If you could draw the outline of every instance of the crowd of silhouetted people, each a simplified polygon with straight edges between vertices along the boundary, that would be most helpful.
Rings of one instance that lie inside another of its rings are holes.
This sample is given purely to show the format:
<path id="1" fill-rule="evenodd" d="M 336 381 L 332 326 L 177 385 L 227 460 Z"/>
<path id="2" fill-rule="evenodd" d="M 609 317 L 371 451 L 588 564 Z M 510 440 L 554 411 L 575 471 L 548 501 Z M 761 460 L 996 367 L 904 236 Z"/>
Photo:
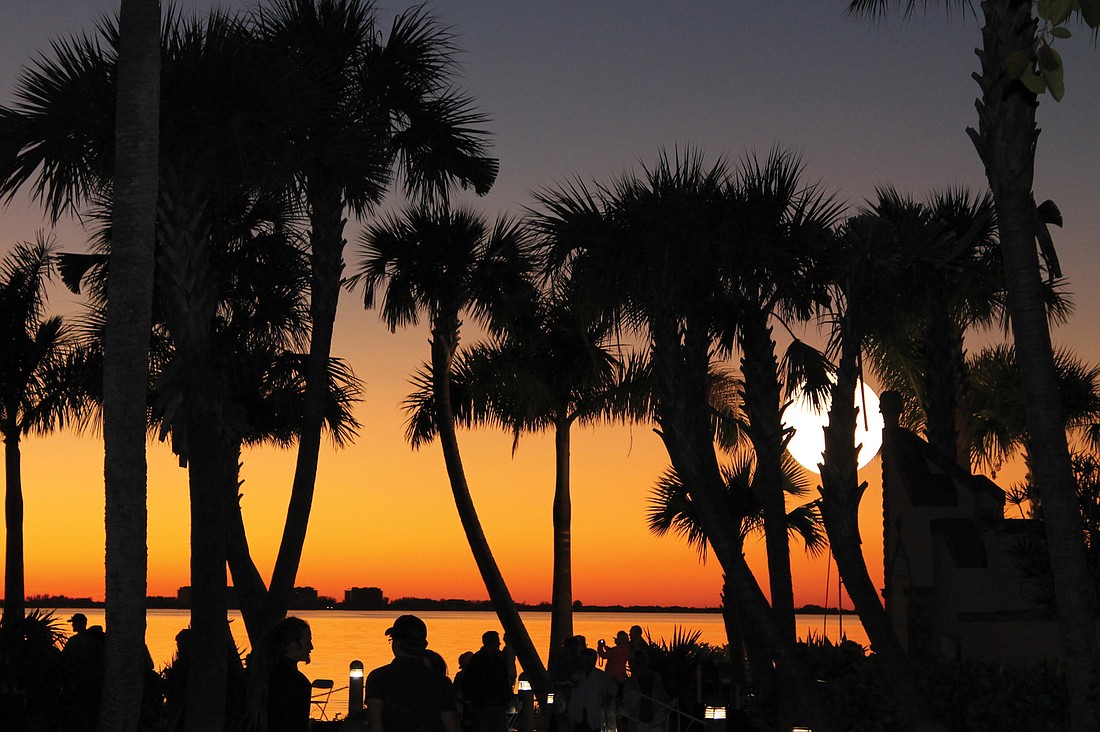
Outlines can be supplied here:
<path id="1" fill-rule="evenodd" d="M 393 655 L 392 661 L 368 672 L 363 683 L 364 713 L 344 721 L 344 729 L 378 732 L 506 732 L 531 722 L 535 701 L 529 685 L 517 684 L 517 661 L 513 646 L 494 629 L 482 633 L 479 647 L 461 654 L 452 680 L 445 659 L 428 646 L 428 628 L 418 616 L 408 614 L 398 617 L 385 632 Z M 631 732 L 649 732 L 663 728 L 670 698 L 651 660 L 651 648 L 638 625 L 616 632 L 610 645 L 601 638 L 592 649 L 583 635 L 568 637 L 550 661 L 551 687 L 540 708 L 553 732 L 594 732 L 610 728 Z M 302 618 L 288 617 L 276 624 L 244 661 L 230 638 L 227 648 L 226 730 L 265 730 L 269 732 L 310 732 L 314 687 L 297 666 L 309 662 L 313 646 L 311 627 Z M 24 680 L 19 701 L 24 709 L 48 710 L 48 716 L 17 718 L 3 710 L 3 732 L 21 732 L 32 729 L 53 732 L 93 732 L 96 727 L 103 684 L 106 633 L 100 625 L 88 626 L 87 616 L 79 612 L 68 618 L 73 630 L 59 650 L 52 643 L 53 655 L 45 661 L 40 674 L 32 667 Z M 185 628 L 176 635 L 176 656 L 159 675 L 147 651 L 141 727 L 142 731 L 181 732 L 185 729 L 189 674 L 192 666 L 191 629 Z"/>
<path id="2" fill-rule="evenodd" d="M 524 726 L 519 721 L 526 705 L 534 705 L 533 693 L 517 694 L 517 669 L 514 648 L 493 629 L 482 633 L 480 648 L 459 654 L 458 669 L 451 680 L 445 659 L 428 647 L 428 627 L 418 616 L 406 614 L 398 617 L 386 632 L 394 660 L 367 673 L 363 688 L 365 712 L 361 721 L 372 732 L 504 732 Z M 631 732 L 651 732 L 663 728 L 670 701 L 660 677 L 649 661 L 651 648 L 638 625 L 616 634 L 612 646 L 601 640 L 590 649 L 584 636 L 572 636 L 561 646 L 551 664 L 553 689 L 542 710 L 550 716 L 548 728 L 560 732 L 597 732 L 611 727 Z M 310 727 L 310 687 L 307 678 L 296 669 L 299 662 L 308 662 L 313 645 L 308 624 L 291 616 L 274 628 L 270 647 L 279 657 L 270 667 L 265 726 L 269 732 L 307 732 Z"/>

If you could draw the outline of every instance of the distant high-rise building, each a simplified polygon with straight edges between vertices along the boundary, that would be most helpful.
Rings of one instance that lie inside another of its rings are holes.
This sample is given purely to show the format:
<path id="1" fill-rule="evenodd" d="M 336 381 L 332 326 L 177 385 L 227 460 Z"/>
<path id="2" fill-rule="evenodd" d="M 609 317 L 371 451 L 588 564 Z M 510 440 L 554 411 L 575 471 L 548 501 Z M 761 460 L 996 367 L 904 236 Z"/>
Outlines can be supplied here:
<path id="1" fill-rule="evenodd" d="M 387 608 L 388 598 L 384 597 L 381 589 L 377 587 L 354 587 L 344 591 L 344 609 L 370 610 Z"/>

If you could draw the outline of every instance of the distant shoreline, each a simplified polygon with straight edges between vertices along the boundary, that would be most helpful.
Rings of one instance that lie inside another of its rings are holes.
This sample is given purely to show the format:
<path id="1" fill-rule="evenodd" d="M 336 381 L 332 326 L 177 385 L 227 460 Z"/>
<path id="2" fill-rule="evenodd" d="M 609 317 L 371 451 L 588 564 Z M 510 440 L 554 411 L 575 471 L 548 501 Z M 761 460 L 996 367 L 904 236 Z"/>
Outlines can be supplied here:
<path id="1" fill-rule="evenodd" d="M 342 603 L 318 603 L 291 607 L 290 610 L 309 610 L 360 611 L 364 610 L 387 611 L 432 611 L 493 612 L 493 605 L 488 601 L 456 599 L 399 598 L 387 603 L 366 607 L 358 606 L 350 607 Z M 613 613 L 669 613 L 692 614 L 720 614 L 720 607 L 697 607 L 673 605 L 588 605 L 578 602 L 573 607 L 574 612 Z M 55 609 L 103 608 L 106 603 L 88 598 L 77 598 L 62 596 L 36 596 L 26 600 L 26 608 Z M 153 596 L 147 598 L 147 609 L 189 609 L 189 604 L 174 597 Z M 854 614 L 852 609 L 826 608 L 816 604 L 806 604 L 795 609 L 795 614 Z M 550 603 L 527 604 L 517 603 L 519 611 L 550 612 Z M 229 609 L 240 610 L 235 606 L 231 605 Z"/>

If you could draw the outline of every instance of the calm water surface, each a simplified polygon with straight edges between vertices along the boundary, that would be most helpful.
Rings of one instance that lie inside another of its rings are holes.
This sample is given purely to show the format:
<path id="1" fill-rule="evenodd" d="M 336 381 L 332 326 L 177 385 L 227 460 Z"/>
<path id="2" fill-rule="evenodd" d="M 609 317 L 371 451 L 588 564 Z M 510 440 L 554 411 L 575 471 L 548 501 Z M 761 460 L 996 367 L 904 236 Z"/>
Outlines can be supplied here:
<path id="1" fill-rule="evenodd" d="M 385 632 L 400 611 L 382 611 L 296 611 L 291 613 L 307 620 L 311 625 L 315 647 L 311 664 L 299 666 L 309 679 L 333 679 L 337 688 L 346 687 L 350 661 L 361 660 L 368 671 L 393 659 Z M 671 638 L 677 628 L 701 632 L 701 641 L 714 645 L 725 645 L 726 639 L 721 616 L 716 613 L 580 613 L 574 613 L 574 633 L 586 636 L 590 648 L 601 638 L 611 642 L 617 630 L 639 624 L 655 640 Z M 416 612 L 427 624 L 429 646 L 445 658 L 451 677 L 457 669 L 457 658 L 462 652 L 480 647 L 480 635 L 488 629 L 502 630 L 494 613 L 488 612 L 426 612 Z M 189 623 L 189 610 L 148 610 L 146 641 L 158 671 L 170 662 L 175 652 L 175 635 Z M 820 615 L 798 615 L 797 620 L 799 637 L 827 637 L 835 641 L 841 631 L 851 640 L 868 646 L 866 635 L 854 615 L 845 615 L 839 629 L 836 615 L 830 615 L 825 623 Z M 536 647 L 544 657 L 549 643 L 550 617 L 549 612 L 524 612 L 523 618 Z M 232 611 L 231 629 L 238 647 L 247 650 L 248 642 L 240 612 Z M 101 608 L 75 610 L 65 609 L 56 611 L 56 616 L 67 619 L 74 612 L 83 612 L 89 618 L 89 625 L 104 624 L 104 614 Z M 327 714 L 346 712 L 347 695 L 338 691 L 332 695 Z"/>

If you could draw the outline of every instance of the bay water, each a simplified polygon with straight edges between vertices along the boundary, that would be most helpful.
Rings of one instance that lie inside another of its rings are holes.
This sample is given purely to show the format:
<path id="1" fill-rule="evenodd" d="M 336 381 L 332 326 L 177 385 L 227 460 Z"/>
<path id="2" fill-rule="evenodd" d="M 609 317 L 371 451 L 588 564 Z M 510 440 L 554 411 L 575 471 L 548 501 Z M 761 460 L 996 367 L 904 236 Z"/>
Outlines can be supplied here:
<path id="1" fill-rule="evenodd" d="M 309 679 L 332 679 L 335 689 L 324 712 L 329 719 L 337 713 L 346 714 L 349 664 L 354 660 L 360 660 L 367 671 L 393 660 L 385 631 L 402 611 L 392 610 L 370 611 L 315 610 L 291 612 L 311 625 L 314 647 L 311 663 L 299 667 Z M 574 612 L 574 634 L 585 635 L 589 647 L 595 647 L 598 640 L 605 639 L 610 645 L 617 631 L 639 624 L 654 642 L 670 640 L 675 633 L 699 631 L 702 642 L 720 647 L 727 642 L 721 615 L 716 613 L 636 612 Z M 427 624 L 429 647 L 442 655 L 448 666 L 448 675 L 453 676 L 458 669 L 458 657 L 462 652 L 478 650 L 482 633 L 488 630 L 502 631 L 495 613 L 478 611 L 414 611 Z M 175 635 L 189 624 L 189 611 L 185 609 L 153 609 L 147 613 L 146 642 L 158 672 L 171 661 L 175 652 Z M 856 616 L 847 614 L 840 618 L 834 613 L 827 616 L 801 614 L 796 617 L 799 638 L 827 638 L 835 642 L 842 635 L 866 647 L 867 637 Z M 549 644 L 550 612 L 525 611 L 522 616 L 536 648 L 544 658 Z M 56 610 L 55 616 L 66 620 L 75 612 L 84 612 L 90 625 L 105 625 L 103 608 Z M 247 652 L 249 643 L 239 611 L 230 611 L 231 628 L 237 647 Z"/>

